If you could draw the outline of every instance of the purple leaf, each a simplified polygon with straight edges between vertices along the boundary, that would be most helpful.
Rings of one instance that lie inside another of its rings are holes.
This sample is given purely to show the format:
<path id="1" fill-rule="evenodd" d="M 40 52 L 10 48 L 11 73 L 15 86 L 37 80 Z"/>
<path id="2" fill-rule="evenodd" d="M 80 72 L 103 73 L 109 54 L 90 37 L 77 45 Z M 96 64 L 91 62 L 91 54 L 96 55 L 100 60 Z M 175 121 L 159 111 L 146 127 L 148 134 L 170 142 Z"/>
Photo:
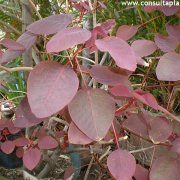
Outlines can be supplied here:
<path id="1" fill-rule="evenodd" d="M 40 123 L 43 121 L 48 120 L 46 119 L 38 118 L 33 114 L 31 110 L 28 102 L 28 101 L 26 96 L 21 102 L 19 106 L 17 108 L 15 115 L 16 119 L 15 117 L 14 126 L 17 127 L 24 128 L 26 127 L 30 127 Z"/>
<path id="2" fill-rule="evenodd" d="M 94 141 L 87 136 L 80 130 L 78 128 L 72 121 L 69 127 L 68 133 L 68 137 L 69 143 L 74 144 L 80 144 L 84 145 L 89 144 Z"/>
<path id="3" fill-rule="evenodd" d="M 167 24 L 166 27 L 166 29 L 170 37 L 171 36 L 172 37 L 180 42 L 180 25 L 171 25 Z"/>
<path id="4" fill-rule="evenodd" d="M 41 159 L 41 153 L 39 149 L 35 148 L 31 148 L 27 150 L 24 152 L 23 158 L 23 162 L 27 169 L 32 170 L 36 167 Z"/>
<path id="5" fill-rule="evenodd" d="M 138 164 L 136 164 L 136 168 L 134 176 L 136 179 L 137 180 L 149 180 L 149 176 L 148 178 L 149 174 L 149 171 L 140 165 Z"/>
<path id="6" fill-rule="evenodd" d="M 137 40 L 133 42 L 131 46 L 134 51 L 136 56 L 139 57 L 144 57 L 152 54 L 157 48 L 154 42 L 153 42 L 149 40 Z"/>
<path id="7" fill-rule="evenodd" d="M 29 142 L 27 138 L 23 137 L 19 137 L 21 138 L 16 138 L 18 139 L 14 140 L 15 145 L 19 147 L 28 145 Z"/>
<path id="8" fill-rule="evenodd" d="M 176 152 L 180 154 L 180 138 L 176 138 L 172 143 L 172 146 L 170 150 L 174 152 Z"/>
<path id="9" fill-rule="evenodd" d="M 46 34 L 44 35 L 48 35 L 56 33 L 64 29 L 70 24 L 72 20 L 72 16 L 67 14 L 56 14 L 58 15 L 53 15 L 42 19 L 35 22 L 29 25 L 26 29 L 32 33 L 39 35 Z"/>
<path id="10" fill-rule="evenodd" d="M 35 115 L 36 117 L 43 118 L 50 116 L 58 112 L 66 106 L 72 100 L 76 93 L 78 89 L 79 83 L 77 76 L 74 71 L 70 68 L 66 66 L 64 66 L 57 62 L 48 62 L 43 61 L 36 66 L 35 67 L 31 72 L 28 78 L 27 85 L 27 95 L 30 106 L 32 111 Z"/>
<path id="11" fill-rule="evenodd" d="M 77 27 L 75 27 L 71 28 L 65 29 L 59 32 L 51 38 L 51 40 L 47 43 L 46 48 L 48 53 L 53 52 L 59 52 L 71 48 L 76 45 L 84 43 L 91 37 L 91 33 L 88 30 Z"/>
<path id="12" fill-rule="evenodd" d="M 131 114 L 131 116 L 130 114 L 124 122 L 123 122 L 122 126 L 130 131 L 135 133 L 142 137 L 148 137 L 147 121 L 146 121 L 145 117 L 140 114 Z"/>
<path id="13" fill-rule="evenodd" d="M 156 34 L 155 38 L 155 42 L 158 47 L 164 52 L 168 52 L 173 51 L 175 50 L 178 43 L 177 43 L 176 39 L 173 38 L 169 36 L 163 36 L 160 34 Z"/>
<path id="14" fill-rule="evenodd" d="M 57 147 L 58 145 L 58 143 L 53 137 L 49 136 L 45 136 L 41 137 L 38 141 L 38 147 L 41 149 L 53 149 Z"/>
<path id="15" fill-rule="evenodd" d="M 37 37 L 34 35 L 28 32 L 23 33 L 19 38 L 18 38 L 16 42 L 21 44 L 25 49 L 26 50 L 28 50 L 35 42 Z M 10 61 L 23 54 L 24 51 L 16 51 L 9 49 L 5 51 L 5 54 L 4 52 L 0 61 L 0 63 L 6 63 Z"/>
<path id="16" fill-rule="evenodd" d="M 9 154 L 13 152 L 15 147 L 15 143 L 12 141 L 7 140 L 6 142 L 5 140 L 5 142 L 1 144 L 1 149 L 4 153 Z"/>
<path id="17" fill-rule="evenodd" d="M 166 156 L 163 156 L 158 158 L 153 162 L 152 167 L 150 173 L 150 177 L 149 175 L 150 180 L 178 180 L 180 176 L 180 170 L 179 172 L 180 166 L 180 160 L 177 158 L 170 157 Z"/>
<path id="18" fill-rule="evenodd" d="M 172 127 L 168 121 L 168 119 L 161 117 L 157 117 L 155 118 L 151 118 L 150 121 L 150 128 L 148 130 L 149 136 L 151 140 L 152 140 L 154 144 L 157 144 L 166 142 L 172 133 Z"/>
<path id="19" fill-rule="evenodd" d="M 115 61 L 118 66 L 124 69 L 126 69 L 130 71 L 134 71 L 135 70 L 137 66 L 136 59 L 135 55 L 131 48 L 128 44 L 128 43 L 121 39 L 117 37 L 108 37 L 100 40 L 96 40 L 95 44 L 100 51 L 107 52 L 105 51 L 109 52 L 112 57 Z"/>
<path id="20" fill-rule="evenodd" d="M 115 114 L 115 103 L 111 97 L 104 91 L 99 89 L 85 89 L 83 90 L 79 90 L 75 97 L 68 106 L 70 115 L 73 121 L 81 131 L 93 140 L 98 141 L 104 138 L 108 131 L 114 118 Z"/>
<path id="21" fill-rule="evenodd" d="M 120 85 L 115 86 L 110 89 L 110 93 L 114 95 L 114 96 L 127 97 L 133 97 L 132 93 L 130 89 L 123 85 L 119 84 Z"/>
<path id="22" fill-rule="evenodd" d="M 158 79 L 164 81 L 176 81 L 180 80 L 180 55 L 174 52 L 170 52 L 166 54 L 161 57 L 158 63 L 156 70 L 156 74 Z"/>
<path id="23" fill-rule="evenodd" d="M 134 156 L 130 154 L 127 150 L 123 150 L 119 149 L 114 151 L 108 156 L 107 161 L 107 165 L 110 172 L 113 176 L 115 179 L 120 180 L 128 180 L 132 179 L 133 174 L 134 175 L 136 167 L 136 162 Z"/>
<path id="24" fill-rule="evenodd" d="M 133 92 L 133 96 L 138 100 L 147 105 L 157 110 L 159 109 L 159 106 L 155 98 L 152 94 L 148 93 L 145 92 L 140 90 L 135 90 L 137 91 Z"/>
<path id="25" fill-rule="evenodd" d="M 127 25 L 123 25 L 119 27 L 117 31 L 116 36 L 126 41 L 133 37 L 137 32 L 138 30 L 138 26 L 136 26 L 130 25 L 132 26 Z"/>
<path id="26" fill-rule="evenodd" d="M 129 84 L 128 77 L 127 75 L 121 75 L 112 71 L 111 70 L 111 69 L 106 66 L 95 65 L 90 69 L 90 73 L 93 78 L 97 81 L 103 84 L 105 84 L 109 85 L 114 86 L 118 84 L 125 84 L 125 85 Z"/>
<path id="27" fill-rule="evenodd" d="M 7 48 L 12 50 L 19 51 L 23 51 L 26 49 L 23 47 L 24 46 L 19 43 L 13 40 L 5 38 L 6 39 L 1 40 L 0 43 L 1 44 Z"/>

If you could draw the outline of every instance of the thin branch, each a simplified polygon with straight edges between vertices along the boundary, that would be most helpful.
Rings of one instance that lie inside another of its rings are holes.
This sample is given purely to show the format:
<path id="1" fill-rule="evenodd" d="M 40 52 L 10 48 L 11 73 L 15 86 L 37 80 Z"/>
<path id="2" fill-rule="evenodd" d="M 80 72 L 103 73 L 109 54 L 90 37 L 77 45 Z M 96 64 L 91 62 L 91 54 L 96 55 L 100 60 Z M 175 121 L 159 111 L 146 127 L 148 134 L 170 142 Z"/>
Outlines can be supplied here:
<path id="1" fill-rule="evenodd" d="M 55 117 L 51 117 L 49 121 L 55 121 L 60 123 L 64 125 L 69 127 L 69 123 L 59 118 Z"/>
<path id="2" fill-rule="evenodd" d="M 34 69 L 31 67 L 20 67 L 8 68 L 1 65 L 0 64 L 0 69 L 1 69 L 9 73 L 13 72 L 22 71 L 30 71 Z"/>
<path id="3" fill-rule="evenodd" d="M 99 159 L 99 162 L 103 160 L 102 159 L 108 155 L 109 155 L 111 148 L 111 146 L 108 146 L 108 147 L 104 154 L 101 155 Z"/>
<path id="4" fill-rule="evenodd" d="M 36 7 L 32 0 L 29 0 L 29 2 L 32 7 L 36 13 L 40 20 L 41 18 L 42 20 L 42 17 Z"/>
<path id="5" fill-rule="evenodd" d="M 154 148 L 154 146 L 149 146 L 151 147 L 142 148 L 137 150 L 133 150 L 129 152 L 131 153 L 136 153 L 148 150 Z"/>
<path id="6" fill-rule="evenodd" d="M 87 180 L 88 178 L 89 173 L 92 166 L 93 165 L 94 157 L 92 157 L 87 169 L 84 177 L 84 180 Z"/>

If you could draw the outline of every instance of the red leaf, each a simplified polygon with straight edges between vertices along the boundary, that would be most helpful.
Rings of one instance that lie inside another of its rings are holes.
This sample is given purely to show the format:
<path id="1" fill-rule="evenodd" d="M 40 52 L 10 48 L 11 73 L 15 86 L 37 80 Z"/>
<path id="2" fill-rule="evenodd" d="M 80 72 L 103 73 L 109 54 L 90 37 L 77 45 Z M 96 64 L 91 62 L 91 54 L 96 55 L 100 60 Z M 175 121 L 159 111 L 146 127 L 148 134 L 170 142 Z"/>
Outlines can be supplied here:
<path id="1" fill-rule="evenodd" d="M 163 36 L 160 34 L 156 34 L 155 38 L 155 42 L 158 47 L 164 52 L 168 52 L 173 51 L 176 49 L 177 43 L 176 39 L 173 38 L 169 36 Z"/>
<path id="2" fill-rule="evenodd" d="M 180 154 L 180 138 L 176 138 L 172 143 L 171 151 L 175 152 Z"/>
<path id="3" fill-rule="evenodd" d="M 159 61 L 156 69 L 156 73 L 157 77 L 159 80 L 168 81 L 176 81 L 180 80 L 180 55 L 174 52 L 170 52 L 166 54 L 161 57 Z"/>
<path id="4" fill-rule="evenodd" d="M 108 32 L 112 30 L 112 29 L 115 25 L 116 23 L 114 19 L 109 19 L 107 20 L 101 24 L 101 27 L 106 34 L 108 34 Z"/>
<path id="5" fill-rule="evenodd" d="M 45 137 L 41 137 L 38 142 L 38 147 L 41 149 L 53 149 L 57 147 L 58 145 L 58 143 L 53 137 L 49 136 L 43 136 Z"/>
<path id="6" fill-rule="evenodd" d="M 123 25 L 119 27 L 117 31 L 116 36 L 126 41 L 133 37 L 137 32 L 138 30 L 138 26 L 136 26 L 130 25 L 132 26 L 127 25 Z"/>
<path id="7" fill-rule="evenodd" d="M 136 179 L 137 180 L 149 180 L 149 176 L 148 178 L 149 174 L 149 171 L 140 165 L 138 164 L 137 163 L 135 172 L 134 176 Z"/>
<path id="8" fill-rule="evenodd" d="M 28 145 L 29 142 L 27 138 L 23 137 L 21 137 L 15 140 L 14 141 L 15 145 L 18 146 L 24 146 Z"/>
<path id="9" fill-rule="evenodd" d="M 43 118 L 38 118 L 33 114 L 31 110 L 28 102 L 27 97 L 25 97 L 21 102 L 19 106 L 17 107 L 15 115 L 16 119 L 15 117 L 14 126 L 17 127 L 23 128 L 28 127 L 30 127 L 40 123 L 43 121 L 48 120 L 44 118 L 42 119 Z"/>
<path id="10" fill-rule="evenodd" d="M 144 57 L 149 55 L 153 53 L 157 48 L 154 42 L 153 42 L 149 40 L 137 40 L 133 42 L 131 46 L 135 53 L 137 57 Z"/>
<path id="11" fill-rule="evenodd" d="M 180 25 L 171 25 L 167 24 L 166 27 L 166 29 L 169 35 L 170 36 L 174 38 L 180 42 Z"/>
<path id="12" fill-rule="evenodd" d="M 141 91 L 140 91 L 136 90 L 138 91 L 133 92 L 134 97 L 138 100 L 147 105 L 157 110 L 159 109 L 159 106 L 155 98 L 152 94 Z"/>
<path id="13" fill-rule="evenodd" d="M 110 93 L 114 95 L 114 96 L 127 97 L 133 97 L 131 90 L 129 89 L 125 86 L 120 84 L 121 85 L 114 86 L 114 87 L 110 89 Z"/>
<path id="14" fill-rule="evenodd" d="M 35 22 L 29 25 L 26 29 L 32 33 L 37 34 L 39 35 L 44 34 L 48 35 L 56 33 L 64 29 L 70 24 L 72 20 L 72 16 L 67 14 L 56 14 L 58 15 L 53 15 L 42 19 Z"/>
<path id="15" fill-rule="evenodd" d="M 27 84 L 27 94 L 29 103 L 32 111 L 37 117 L 42 118 L 50 116 L 56 113 L 62 109 L 72 100 L 76 93 L 78 88 L 79 82 L 77 76 L 74 71 L 66 66 L 62 66 L 60 63 L 56 62 L 49 62 L 46 61 L 39 63 L 31 72 L 28 79 Z"/>
<path id="16" fill-rule="evenodd" d="M 105 84 L 109 85 L 114 86 L 118 84 L 125 84 L 125 85 L 129 84 L 128 77 L 129 76 L 121 75 L 112 71 L 105 66 L 95 65 L 90 69 L 90 73 L 93 78 L 97 81 L 103 84 Z"/>
<path id="17" fill-rule="evenodd" d="M 27 150 L 24 152 L 23 158 L 23 162 L 27 169 L 32 170 L 36 167 L 41 159 L 41 153 L 39 149 L 35 148 L 31 148 Z"/>
<path id="18" fill-rule="evenodd" d="M 74 166 L 69 166 L 65 171 L 64 176 L 64 180 L 69 180 L 73 179 L 73 174 L 74 176 L 75 171 L 73 167 Z"/>
<path id="19" fill-rule="evenodd" d="M 91 37 L 91 33 L 87 30 L 79 28 L 80 27 L 75 27 L 71 28 L 65 29 L 61 31 L 52 37 L 50 41 L 48 42 L 46 46 L 47 52 L 59 52 L 70 48 L 76 45 L 84 43 Z"/>
<path id="20" fill-rule="evenodd" d="M 22 158 L 24 154 L 24 150 L 23 147 L 18 147 L 16 150 L 16 155 L 18 158 Z"/>
<path id="21" fill-rule="evenodd" d="M 172 7 L 166 6 L 145 6 L 144 9 L 145 11 L 150 12 L 155 11 L 153 10 L 158 10 L 164 13 L 164 15 L 169 16 L 174 15 L 179 9 L 179 7 L 177 6 L 170 6 Z M 171 0 L 167 0 L 165 1 L 170 1 Z M 169 2 L 165 2 L 167 3 Z M 172 1 L 171 2 L 172 4 Z"/>
<path id="22" fill-rule="evenodd" d="M 10 141 L 9 140 L 5 141 L 5 142 L 1 144 L 1 149 L 4 153 L 9 154 L 13 152 L 15 147 L 15 145 L 13 141 Z"/>
<path id="23" fill-rule="evenodd" d="M 16 42 L 19 43 L 27 50 L 35 43 L 37 37 L 34 35 L 28 32 L 23 33 L 19 38 L 18 38 Z M 2 57 L 1 61 L 0 62 L 1 63 L 6 63 L 12 60 L 21 55 L 24 51 L 16 51 L 9 49 L 7 50 L 6 50 Z"/>
<path id="24" fill-rule="evenodd" d="M 158 144 L 162 142 L 166 142 L 169 137 L 172 133 L 172 127 L 166 118 L 158 117 L 154 118 L 151 118 L 150 121 L 150 128 L 148 130 L 150 139 L 152 140 L 154 144 Z"/>
<path id="25" fill-rule="evenodd" d="M 163 157 L 158 158 L 153 162 L 152 167 L 150 173 L 150 180 L 179 180 L 180 174 L 180 170 L 179 172 L 180 166 L 180 162 L 178 158 L 176 158 L 165 156 L 161 156 Z"/>
<path id="26" fill-rule="evenodd" d="M 180 10 L 179 6 L 170 6 L 172 7 L 166 6 L 158 6 L 158 10 L 159 10 L 164 13 L 165 16 L 171 16 L 175 14 L 178 10 Z M 172 4 L 172 1 L 170 0 L 165 0 L 167 1 L 171 1 Z"/>
<path id="27" fill-rule="evenodd" d="M 96 40 L 95 44 L 100 51 L 107 52 L 105 51 L 109 52 L 112 57 L 115 61 L 118 66 L 124 69 L 126 69 L 130 71 L 134 71 L 136 68 L 137 67 L 136 62 L 136 58 L 134 53 L 129 45 L 123 40 L 117 37 L 108 37 L 100 40 Z"/>
<path id="28" fill-rule="evenodd" d="M 128 180 L 132 179 L 133 174 L 134 175 L 136 167 L 136 162 L 134 157 L 128 151 L 119 149 L 114 151 L 108 156 L 107 161 L 107 165 L 109 170 L 115 179 L 120 180 Z"/>
<path id="29" fill-rule="evenodd" d="M 141 114 L 131 114 L 131 116 L 130 114 L 124 122 L 123 122 L 122 126 L 130 131 L 135 133 L 142 137 L 148 137 L 148 133 L 147 124 L 145 117 L 140 115 Z"/>
<path id="30" fill-rule="evenodd" d="M 69 127 L 68 134 L 68 139 L 71 144 L 80 144 L 85 145 L 90 143 L 94 141 L 91 139 L 82 132 L 82 131 L 78 129 L 76 125 L 72 122 L 71 123 Z"/>
<path id="31" fill-rule="evenodd" d="M 12 50 L 23 51 L 26 49 L 23 47 L 24 46 L 19 43 L 13 40 L 5 38 L 6 39 L 1 40 L 0 43 L 1 44 L 7 48 L 11 49 Z"/>
<path id="32" fill-rule="evenodd" d="M 98 141 L 104 138 L 106 134 L 110 127 L 115 115 L 115 104 L 113 100 L 105 91 L 98 89 L 87 89 L 83 90 L 79 90 L 75 97 L 68 106 L 70 115 L 72 119 L 79 129 L 90 138 L 94 140 Z"/>

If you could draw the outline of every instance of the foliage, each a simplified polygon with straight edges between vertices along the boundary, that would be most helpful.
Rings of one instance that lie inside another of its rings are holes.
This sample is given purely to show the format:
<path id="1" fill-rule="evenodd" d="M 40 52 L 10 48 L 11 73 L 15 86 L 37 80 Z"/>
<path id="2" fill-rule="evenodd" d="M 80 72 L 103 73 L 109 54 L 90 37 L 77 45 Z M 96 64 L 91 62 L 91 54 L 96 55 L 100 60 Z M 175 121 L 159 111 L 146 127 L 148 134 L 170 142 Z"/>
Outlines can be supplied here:
<path id="1" fill-rule="evenodd" d="M 0 41 L 5 50 L 1 54 L 1 69 L 11 73 L 14 65 L 8 67 L 12 61 L 30 49 L 41 37 L 45 46 L 44 58 L 32 68 L 19 66 L 15 70 L 20 71 L 32 70 L 26 80 L 22 78 L 25 82 L 18 91 L 23 92 L 27 83 L 27 93 L 15 110 L 15 116 L 9 121 L 2 118 L 0 122 L 1 138 L 3 142 L 0 149 L 5 153 L 9 154 L 15 151 L 17 156 L 23 159 L 25 167 L 33 172 L 44 160 L 48 150 L 55 152 L 59 147 L 62 153 L 74 153 L 81 144 L 84 149 L 92 154 L 92 161 L 111 177 L 125 180 L 142 177 L 146 179 L 171 179 L 176 180 L 180 175 L 178 170 L 180 166 L 179 158 L 179 135 L 173 125 L 179 126 L 180 119 L 169 111 L 169 101 L 167 109 L 160 105 L 154 96 L 145 88 L 151 69 L 156 66 L 154 76 L 160 88 L 164 85 L 168 87 L 171 82 L 174 88 L 180 79 L 179 30 L 179 26 L 169 22 L 163 27 L 168 32 L 164 35 L 156 29 L 155 20 L 151 21 L 156 30 L 151 32 L 151 28 L 144 27 L 146 21 L 138 25 L 139 20 L 134 17 L 135 25 L 125 24 L 119 25 L 123 20 L 116 21 L 111 19 L 102 18 L 102 23 L 97 25 L 91 30 L 82 28 L 83 15 L 92 12 L 94 21 L 97 10 L 97 17 L 101 15 L 102 7 L 104 12 L 108 11 L 101 2 L 92 4 L 87 2 L 79 2 L 72 0 L 70 6 L 80 11 L 80 16 L 73 17 L 69 14 L 52 15 L 34 22 L 26 28 L 25 32 L 15 41 L 6 38 Z M 145 8 L 145 12 L 138 7 L 136 11 L 127 13 L 138 13 L 140 17 L 150 17 L 147 12 L 155 10 L 162 11 L 160 16 L 165 20 L 167 16 L 176 16 L 176 9 L 157 8 L 153 9 Z M 132 151 L 124 146 L 122 141 L 127 141 L 127 137 L 135 137 L 142 141 L 150 142 L 151 146 Z M 138 163 L 137 152 L 143 152 L 154 148 L 150 164 Z M 137 75 L 139 70 L 146 71 L 140 88 L 133 88 L 133 77 Z M 24 128 L 32 129 L 32 133 L 26 137 L 22 136 L 14 140 L 8 139 L 6 135 L 19 133 Z M 91 54 L 95 53 L 95 60 L 80 55 L 87 48 Z M 166 155 L 155 151 L 158 147 L 166 149 Z M 77 175 L 78 167 L 75 167 L 72 177 Z M 89 61 L 89 66 L 85 65 L 83 61 Z M 152 35 L 143 36 L 148 31 Z M 8 88 L 7 84 L 2 83 L 3 87 Z M 121 19 L 116 11 L 114 15 Z M 91 161 L 87 168 L 91 168 Z M 144 32 L 139 34 L 139 29 Z"/>

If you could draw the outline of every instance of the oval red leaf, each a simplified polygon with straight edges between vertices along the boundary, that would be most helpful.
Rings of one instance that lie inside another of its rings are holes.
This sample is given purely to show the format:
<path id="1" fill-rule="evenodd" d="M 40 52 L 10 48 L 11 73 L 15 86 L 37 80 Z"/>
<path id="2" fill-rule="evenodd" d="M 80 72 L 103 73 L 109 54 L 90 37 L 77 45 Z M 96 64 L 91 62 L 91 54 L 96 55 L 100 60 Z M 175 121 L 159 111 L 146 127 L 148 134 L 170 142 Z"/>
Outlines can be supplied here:
<path id="1" fill-rule="evenodd" d="M 90 143 L 94 141 L 87 136 L 80 130 L 78 128 L 72 121 L 69 127 L 68 133 L 68 137 L 69 143 L 74 144 L 80 144 L 85 145 Z"/>
<path id="2" fill-rule="evenodd" d="M 18 158 L 22 158 L 24 153 L 24 151 L 23 147 L 18 147 L 16 150 L 16 155 Z"/>
<path id="3" fill-rule="evenodd" d="M 109 170 L 115 179 L 116 178 L 118 180 L 128 180 L 132 179 L 133 174 L 134 175 L 136 167 L 136 162 L 134 156 L 129 153 L 128 151 L 119 149 L 114 151 L 108 156 L 107 161 L 107 165 Z"/>
<path id="4" fill-rule="evenodd" d="M 44 34 L 48 35 L 53 34 L 64 29 L 70 24 L 72 20 L 72 16 L 67 14 L 57 14 L 59 15 L 54 15 L 44 18 L 33 23 L 29 25 L 26 29 L 31 32 L 39 35 Z"/>
<path id="5" fill-rule="evenodd" d="M 133 37 L 137 32 L 138 30 L 138 26 L 136 26 L 130 25 L 132 26 L 127 25 L 123 25 L 119 27 L 117 31 L 116 36 L 126 41 Z"/>
<path id="6" fill-rule="evenodd" d="M 5 38 L 6 39 L 1 40 L 0 43 L 1 44 L 7 48 L 11 49 L 12 50 L 16 50 L 23 51 L 26 49 L 23 47 L 24 46 L 19 43 L 13 40 Z"/>
<path id="7" fill-rule="evenodd" d="M 58 143 L 53 137 L 49 136 L 43 136 L 45 137 L 41 137 L 38 142 L 38 147 L 41 149 L 53 149 L 57 147 L 58 145 Z"/>
<path id="8" fill-rule="evenodd" d="M 149 171 L 140 165 L 138 164 L 137 163 L 135 172 L 134 176 L 136 179 L 137 180 L 149 180 Z"/>
<path id="9" fill-rule="evenodd" d="M 119 84 L 120 85 L 115 86 L 110 89 L 110 93 L 115 96 L 126 97 L 133 97 L 132 92 L 130 89 L 123 85 Z"/>
<path id="10" fill-rule="evenodd" d="M 163 156 L 157 159 L 153 162 L 152 167 L 150 173 L 150 180 L 179 180 L 180 174 L 180 170 L 179 172 L 180 166 L 180 160 L 177 158 L 170 157 L 166 156 Z"/>
<path id="11" fill-rule="evenodd" d="M 168 34 L 176 39 L 180 42 L 180 25 L 171 25 L 167 24 L 166 27 L 166 31 L 167 29 Z"/>
<path id="12" fill-rule="evenodd" d="M 156 73 L 157 77 L 159 80 L 168 81 L 176 81 L 180 80 L 180 55 L 174 52 L 170 52 L 166 54 L 161 57 L 159 61 L 156 69 Z"/>
<path id="13" fill-rule="evenodd" d="M 115 61 L 118 66 L 124 69 L 126 69 L 130 71 L 134 71 L 136 69 L 137 65 L 136 61 L 136 57 L 130 46 L 129 47 L 128 43 L 121 39 L 117 37 L 108 37 L 103 39 L 97 40 L 96 39 L 95 43 L 97 47 L 100 51 L 107 52 L 105 51 L 109 52 L 112 57 Z"/>
<path id="14" fill-rule="evenodd" d="M 176 138 L 172 143 L 171 151 L 175 152 L 180 154 L 180 138 Z"/>
<path id="15" fill-rule="evenodd" d="M 127 75 L 121 75 L 112 71 L 105 66 L 95 65 L 89 70 L 92 77 L 98 82 L 100 82 L 100 83 L 109 85 L 114 86 L 118 84 L 127 84 L 125 85 L 129 84 L 128 77 Z"/>
<path id="16" fill-rule="evenodd" d="M 44 118 L 42 119 L 43 118 L 38 118 L 33 114 L 31 110 L 28 102 L 27 97 L 25 97 L 21 102 L 17 108 L 16 110 L 15 117 L 16 117 L 14 122 L 14 126 L 17 127 L 23 128 L 28 127 L 30 127 L 40 123 L 43 121 L 48 120 Z"/>
<path id="17" fill-rule="evenodd" d="M 91 33 L 88 30 L 77 27 L 75 27 L 71 28 L 65 29 L 61 31 L 52 37 L 50 41 L 48 42 L 46 46 L 47 52 L 59 52 L 70 48 L 76 45 L 84 43 L 91 37 Z"/>
<path id="18" fill-rule="evenodd" d="M 156 34 L 155 39 L 154 39 L 157 46 L 164 52 L 168 52 L 173 51 L 175 50 L 178 43 L 177 43 L 176 39 L 173 38 L 169 36 L 164 36 L 160 34 Z"/>
<path id="19" fill-rule="evenodd" d="M 152 140 L 154 144 L 158 144 L 162 142 L 162 143 L 167 141 L 167 140 L 172 133 L 172 127 L 168 121 L 168 119 L 161 117 L 157 117 L 155 118 L 151 118 L 150 123 L 150 128 L 148 130 L 150 139 Z"/>
<path id="20" fill-rule="evenodd" d="M 153 42 L 149 40 L 137 40 L 133 42 L 131 46 L 135 53 L 137 57 L 144 57 L 149 55 L 153 53 L 157 48 L 154 42 Z"/>
<path id="21" fill-rule="evenodd" d="M 23 162 L 26 168 L 30 170 L 33 170 L 38 164 L 41 158 L 41 153 L 39 149 L 35 148 L 32 148 L 28 149 L 28 150 L 24 152 L 23 158 Z"/>
<path id="22" fill-rule="evenodd" d="M 1 149 L 4 153 L 9 154 L 13 152 L 15 147 L 15 145 L 13 141 L 10 141 L 9 140 L 5 141 L 5 142 L 1 144 Z"/>
<path id="23" fill-rule="evenodd" d="M 26 32 L 22 34 L 16 41 L 16 42 L 21 44 L 25 49 L 26 50 L 28 50 L 35 42 L 37 37 L 34 35 L 28 32 Z M 23 55 L 21 54 L 25 51 L 21 51 L 17 50 L 19 51 L 16 50 L 16 51 L 9 49 L 5 51 L 5 54 L 4 52 L 0 61 L 0 63 L 6 63 L 12 60 L 21 55 Z"/>
<path id="24" fill-rule="evenodd" d="M 148 137 L 148 134 L 147 123 L 145 119 L 142 119 L 145 117 L 140 115 L 142 114 L 130 114 L 127 118 L 123 123 L 122 126 L 126 129 L 127 129 L 132 132 L 133 132 L 142 137 Z"/>
<path id="25" fill-rule="evenodd" d="M 75 97 L 68 106 L 70 115 L 72 119 L 79 129 L 90 138 L 94 140 L 98 141 L 104 138 L 108 131 L 114 118 L 115 114 L 115 104 L 113 100 L 105 91 L 98 89 L 86 89 L 84 90 L 79 90 L 76 96 Z"/>
<path id="26" fill-rule="evenodd" d="M 46 61 L 39 63 L 31 72 L 28 79 L 27 84 L 27 94 L 29 103 L 32 111 L 37 117 L 42 118 L 50 116 L 56 113 L 62 109 L 72 100 L 76 93 L 79 85 L 79 81 L 74 71 L 66 66 L 62 66 L 62 65 L 56 62 L 49 62 Z"/>
<path id="27" fill-rule="evenodd" d="M 19 147 L 28 145 L 29 142 L 27 138 L 23 137 L 21 137 L 15 140 L 14 141 L 15 145 Z"/>
<path id="28" fill-rule="evenodd" d="M 138 90 L 134 92 L 133 91 L 133 96 L 138 100 L 147 105 L 157 110 L 159 110 L 159 106 L 155 98 L 152 94 L 144 92 L 145 91 Z"/>

